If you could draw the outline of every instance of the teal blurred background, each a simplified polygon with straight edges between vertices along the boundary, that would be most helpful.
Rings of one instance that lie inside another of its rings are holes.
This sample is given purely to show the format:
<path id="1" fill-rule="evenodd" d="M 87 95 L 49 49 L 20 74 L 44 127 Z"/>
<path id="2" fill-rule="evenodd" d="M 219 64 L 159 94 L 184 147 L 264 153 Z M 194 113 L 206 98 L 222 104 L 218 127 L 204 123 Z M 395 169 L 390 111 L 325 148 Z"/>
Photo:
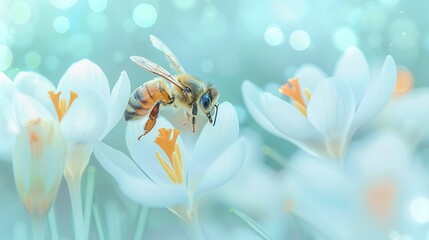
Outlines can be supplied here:
<path id="1" fill-rule="evenodd" d="M 149 34 L 156 35 L 167 44 L 179 59 L 187 72 L 214 84 L 221 93 L 221 101 L 230 101 L 236 107 L 242 130 L 251 129 L 260 135 L 260 141 L 287 157 L 296 149 L 293 145 L 269 134 L 253 121 L 244 107 L 240 87 L 243 80 L 248 79 L 266 90 L 277 94 L 278 87 L 292 77 L 296 69 L 304 63 L 312 63 L 319 66 L 329 74 L 333 71 L 336 63 L 342 52 L 350 46 L 358 46 L 366 55 L 371 66 L 379 66 L 388 54 L 392 55 L 397 63 L 413 78 L 415 87 L 428 86 L 427 71 L 429 64 L 429 0 L 362 0 L 358 1 L 324 0 L 152 0 L 145 1 L 70 0 L 0 0 L 0 70 L 12 79 L 20 71 L 36 71 L 50 79 L 55 85 L 71 64 L 83 58 L 87 58 L 99 65 L 105 72 L 112 87 L 123 70 L 128 72 L 133 90 L 154 76 L 129 61 L 129 55 L 141 55 L 167 68 L 168 64 L 162 53 L 153 48 L 149 40 Z M 121 121 L 105 140 L 109 145 L 126 152 L 124 137 L 125 122 Z M 96 183 L 105 187 L 96 194 L 101 199 L 109 192 L 113 179 L 107 178 Z M 65 207 L 63 215 L 68 215 L 68 195 L 64 186 L 59 194 L 59 200 Z M 169 219 L 178 222 L 166 211 L 161 211 L 159 219 Z M 98 174 L 105 174 L 93 158 L 90 162 L 97 166 Z M 124 204 L 135 214 L 138 210 L 136 206 Z M 10 171 L 3 179 L 12 180 Z M 13 192 L 14 185 L 4 187 Z M 72 230 L 65 227 L 59 231 L 68 232 Z M 112 211 L 119 211 L 107 204 Z"/>
<path id="2" fill-rule="evenodd" d="M 391 54 L 399 65 L 405 66 L 413 74 L 416 86 L 428 85 L 425 71 L 429 63 L 428 1 L 422 0 L 411 1 L 389 0 L 346 1 L 332 0 L 240 0 L 235 1 L 217 0 L 119 1 L 97 0 L 63 0 L 37 1 L 1 0 L 0 5 L 0 69 L 12 79 L 19 71 L 27 70 L 40 72 L 56 84 L 70 64 L 82 58 L 88 58 L 96 63 L 104 70 L 112 86 L 122 70 L 128 71 L 133 89 L 154 77 L 132 63 L 128 57 L 132 55 L 144 56 L 165 67 L 169 66 L 162 54 L 150 45 L 149 34 L 155 34 L 172 49 L 188 72 L 214 84 L 221 91 L 221 101 L 230 101 L 236 106 L 243 126 L 249 126 L 257 130 L 270 145 L 287 155 L 295 148 L 290 144 L 270 136 L 250 119 L 243 105 L 240 89 L 243 80 L 248 79 L 271 92 L 277 93 L 277 88 L 289 78 L 299 66 L 305 63 L 314 63 L 330 74 L 341 52 L 349 46 L 356 45 L 365 53 L 370 64 L 381 62 L 387 54 Z M 124 150 L 123 134 L 124 122 L 109 135 L 108 142 Z"/>

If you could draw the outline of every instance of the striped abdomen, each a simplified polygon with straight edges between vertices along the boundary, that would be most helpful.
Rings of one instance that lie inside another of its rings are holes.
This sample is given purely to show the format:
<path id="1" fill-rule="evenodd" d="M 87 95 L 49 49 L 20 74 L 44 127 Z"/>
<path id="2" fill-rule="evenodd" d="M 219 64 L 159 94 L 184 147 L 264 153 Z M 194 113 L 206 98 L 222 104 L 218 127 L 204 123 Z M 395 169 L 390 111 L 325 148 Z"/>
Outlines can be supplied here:
<path id="1" fill-rule="evenodd" d="M 161 102 L 163 104 L 167 104 L 172 103 L 173 99 L 167 91 L 169 87 L 166 82 L 162 79 L 155 79 L 145 83 L 134 91 L 131 95 L 129 99 L 128 105 L 124 113 L 125 121 L 137 119 L 144 117 L 149 114 L 157 102 Z"/>

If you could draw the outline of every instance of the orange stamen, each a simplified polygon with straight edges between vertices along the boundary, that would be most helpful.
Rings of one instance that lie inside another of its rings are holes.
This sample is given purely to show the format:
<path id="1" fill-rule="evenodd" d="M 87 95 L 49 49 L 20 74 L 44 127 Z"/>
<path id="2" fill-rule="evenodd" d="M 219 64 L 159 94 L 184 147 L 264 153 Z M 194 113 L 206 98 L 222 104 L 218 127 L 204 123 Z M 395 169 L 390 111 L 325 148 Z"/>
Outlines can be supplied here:
<path id="1" fill-rule="evenodd" d="M 305 116 L 306 116 L 306 110 L 307 106 L 301 93 L 299 82 L 298 78 L 293 78 L 288 80 L 288 83 L 285 84 L 280 87 L 279 92 L 287 96 L 292 100 L 293 100 L 292 104 Z M 304 92 L 308 101 L 311 97 L 311 93 L 310 90 L 304 88 Z"/>
<path id="2" fill-rule="evenodd" d="M 62 99 L 60 99 L 61 91 L 54 93 L 53 91 L 49 91 L 48 93 L 51 100 L 57 113 L 58 119 L 60 122 L 64 116 L 70 108 L 73 103 L 78 96 L 78 94 L 72 91 L 70 91 L 69 103 L 67 104 L 66 100 Z"/>
<path id="3" fill-rule="evenodd" d="M 183 183 L 183 162 L 179 146 L 176 142 L 179 135 L 180 131 L 176 129 L 169 129 L 161 128 L 158 130 L 159 134 L 157 138 L 153 141 L 163 150 L 167 157 L 169 161 L 169 163 L 166 162 L 158 152 L 156 152 L 157 159 L 170 179 L 174 183 Z M 172 138 L 170 138 L 172 131 L 173 133 Z"/>

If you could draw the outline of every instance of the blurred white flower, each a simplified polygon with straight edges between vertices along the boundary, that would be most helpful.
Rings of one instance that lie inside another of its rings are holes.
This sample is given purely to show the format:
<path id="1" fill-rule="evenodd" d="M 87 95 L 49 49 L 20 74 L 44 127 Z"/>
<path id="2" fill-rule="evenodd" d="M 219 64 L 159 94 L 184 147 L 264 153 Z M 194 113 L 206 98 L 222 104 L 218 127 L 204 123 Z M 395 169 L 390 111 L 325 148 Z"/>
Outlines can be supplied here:
<path id="1" fill-rule="evenodd" d="M 386 107 L 376 119 L 373 126 L 370 130 L 377 129 L 382 129 L 390 131 L 400 135 L 413 149 L 417 149 L 420 144 L 429 140 L 429 88 L 420 88 L 418 89 L 414 89 L 403 94 L 393 98 Z"/>
<path id="2" fill-rule="evenodd" d="M 178 130 L 173 128 L 171 124 L 161 117 L 157 119 L 158 132 L 152 131 L 140 140 L 136 140 L 142 133 L 144 124 L 140 121 L 131 121 L 128 125 L 126 133 L 126 141 L 132 160 L 122 153 L 100 142 L 94 146 L 94 153 L 101 164 L 115 179 L 124 193 L 133 200 L 141 204 L 152 207 L 165 207 L 169 209 L 185 221 L 191 221 L 196 218 L 197 200 L 202 192 L 221 186 L 235 175 L 242 163 L 245 155 L 246 147 L 244 139 L 239 139 L 239 129 L 238 120 L 233 106 L 227 102 L 221 104 L 219 108 L 219 116 L 215 126 L 208 124 L 204 127 L 191 153 L 185 148 Z"/>
<path id="3" fill-rule="evenodd" d="M 16 90 L 12 100 L 14 116 L 18 126 L 23 127 L 30 121 L 34 119 L 49 120 L 55 119 L 60 123 L 61 129 L 67 144 L 67 154 L 64 175 L 68 183 L 71 196 L 74 215 L 78 215 L 74 223 L 75 227 L 81 230 L 75 230 L 81 234 L 77 238 L 84 239 L 82 226 L 76 227 L 83 223 L 82 211 L 81 192 L 80 188 L 82 175 L 89 161 L 94 143 L 103 139 L 117 123 L 121 119 L 129 98 L 130 90 L 130 83 L 126 72 L 122 72 L 111 93 L 107 78 L 99 66 L 88 60 L 84 59 L 72 65 L 66 72 L 59 82 L 57 89 L 44 77 L 39 74 L 31 72 L 20 72 L 14 80 L 13 84 Z"/>
<path id="4" fill-rule="evenodd" d="M 286 182 L 285 195 L 291 212 L 310 225 L 315 234 L 324 236 L 328 239 L 398 239 L 390 235 L 405 236 L 412 236 L 412 239 L 424 239 L 426 232 L 426 225 L 421 223 L 428 223 L 429 219 L 415 212 L 429 207 L 425 200 L 429 200 L 429 191 L 426 186 L 429 177 L 421 170 L 421 166 L 416 165 L 408 145 L 395 135 L 387 133 L 370 136 L 352 144 L 343 169 L 332 162 L 327 160 L 315 161 L 308 155 L 302 152 L 292 160 L 293 171 L 286 172 L 285 176 Z"/>
<path id="5" fill-rule="evenodd" d="M 279 239 L 284 238 L 286 233 L 291 225 L 286 216 L 284 209 L 284 203 L 282 190 L 282 175 L 278 172 L 264 163 L 264 157 L 261 150 L 263 149 L 263 141 L 260 135 L 253 130 L 249 129 L 240 129 L 241 135 L 245 137 L 248 149 L 246 153 L 246 160 L 237 175 L 225 186 L 210 193 L 210 199 L 213 199 L 217 205 L 222 204 L 229 208 L 236 208 L 244 212 L 261 225 L 265 232 L 274 239 Z M 260 237 L 250 229 L 247 225 L 240 222 L 238 225 L 234 225 L 227 221 L 216 223 L 223 226 L 224 230 L 220 231 L 233 235 L 233 233 L 248 232 L 255 239 Z M 222 239 L 237 239 L 239 236 L 233 237 L 227 238 L 223 237 Z M 219 210 L 216 207 L 214 211 Z M 220 219 L 216 219 L 215 221 L 220 221 Z M 249 237 L 245 239 L 253 239 Z"/>
<path id="6" fill-rule="evenodd" d="M 396 66 L 392 56 L 387 56 L 378 78 L 371 82 L 367 61 L 361 51 L 356 48 L 349 48 L 339 61 L 332 77 L 328 78 L 319 68 L 311 65 L 303 65 L 296 74 L 296 78 L 291 79 L 278 90 L 290 98 L 290 103 L 269 93 L 264 92 L 251 82 L 245 81 L 242 86 L 242 92 L 245 103 L 251 115 L 261 126 L 271 133 L 293 143 L 311 154 L 322 157 L 340 160 L 344 157 L 344 153 L 351 138 L 358 128 L 378 114 L 389 100 L 394 88 L 396 79 Z"/>
<path id="7" fill-rule="evenodd" d="M 23 127 L 17 136 L 13 156 L 13 168 L 16 187 L 21 200 L 23 204 L 35 222 L 42 222 L 54 201 L 63 175 L 65 163 L 66 151 L 66 144 L 62 134 L 58 123 L 54 121 L 45 121 L 37 119 L 27 123 L 27 126 Z M 42 231 L 38 234 L 43 234 L 43 223 L 38 231 Z"/>

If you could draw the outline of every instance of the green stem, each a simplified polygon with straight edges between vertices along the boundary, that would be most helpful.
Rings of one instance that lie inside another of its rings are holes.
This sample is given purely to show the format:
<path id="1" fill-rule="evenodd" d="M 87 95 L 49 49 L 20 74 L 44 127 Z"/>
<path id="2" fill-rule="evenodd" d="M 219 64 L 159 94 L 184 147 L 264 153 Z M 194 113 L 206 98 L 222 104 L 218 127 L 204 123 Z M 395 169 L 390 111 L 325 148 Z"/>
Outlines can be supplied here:
<path id="1" fill-rule="evenodd" d="M 34 240 L 43 240 L 44 238 L 44 218 L 42 217 L 33 217 L 32 219 L 33 237 Z"/>
<path id="2" fill-rule="evenodd" d="M 139 216 L 137 222 L 136 229 L 134 237 L 134 240 L 137 240 L 142 239 L 146 224 L 149 212 L 149 208 L 142 206 L 141 205 Z"/>
<path id="3" fill-rule="evenodd" d="M 199 220 L 197 212 L 195 208 L 192 208 L 186 212 L 185 216 L 182 216 L 188 228 L 189 234 L 193 240 L 203 240 L 205 239 L 204 235 L 200 226 Z"/>
<path id="4" fill-rule="evenodd" d="M 237 209 L 231 207 L 230 212 L 233 214 L 243 221 L 246 225 L 263 239 L 266 240 L 270 240 L 272 239 L 263 229 L 256 221 L 251 218 L 241 211 Z"/>
<path id="5" fill-rule="evenodd" d="M 72 210 L 73 216 L 73 220 L 75 232 L 75 239 L 78 240 L 85 240 L 85 231 L 83 215 L 82 201 L 81 192 L 81 176 L 78 176 L 78 177 L 70 179 L 66 178 L 68 184 L 71 201 Z"/>
<path id="6" fill-rule="evenodd" d="M 186 225 L 186 229 L 191 239 L 196 240 L 204 240 L 205 238 L 200 226 L 197 211 L 195 208 L 189 209 L 187 209 L 180 205 L 181 206 L 177 206 L 169 208 L 169 210 L 180 218 Z"/>
<path id="7" fill-rule="evenodd" d="M 101 219 L 99 211 L 98 206 L 95 202 L 93 205 L 93 210 L 94 218 L 98 234 L 98 236 L 100 240 L 104 240 L 105 239 L 102 227 Z"/>
<path id="8" fill-rule="evenodd" d="M 58 240 L 59 238 L 59 236 L 58 231 L 56 218 L 55 213 L 54 206 L 52 206 L 51 209 L 48 214 L 48 218 L 51 234 L 51 236 L 52 240 Z"/>
<path id="9" fill-rule="evenodd" d="M 87 168 L 88 176 L 87 174 L 86 191 L 85 197 L 84 216 L 85 232 L 85 238 L 87 239 L 89 234 L 91 218 L 92 215 L 91 212 L 92 207 L 94 190 L 95 176 L 95 172 L 96 170 L 94 166 L 90 166 Z"/>

